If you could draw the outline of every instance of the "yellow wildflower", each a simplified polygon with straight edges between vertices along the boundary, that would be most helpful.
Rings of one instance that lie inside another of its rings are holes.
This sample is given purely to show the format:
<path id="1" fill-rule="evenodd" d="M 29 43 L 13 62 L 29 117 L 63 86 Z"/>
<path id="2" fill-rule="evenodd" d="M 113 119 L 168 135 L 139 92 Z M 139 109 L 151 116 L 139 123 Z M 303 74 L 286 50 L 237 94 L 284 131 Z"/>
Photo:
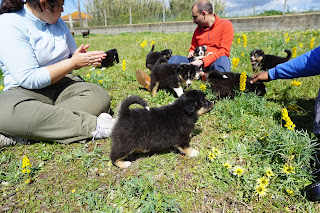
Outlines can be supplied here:
<path id="1" fill-rule="evenodd" d="M 236 166 L 234 169 L 234 170 L 233 174 L 239 176 L 241 176 L 242 175 L 244 171 L 240 166 Z"/>
<path id="2" fill-rule="evenodd" d="M 243 35 L 243 39 L 244 41 L 243 46 L 246 47 L 247 45 L 247 37 L 244 33 Z"/>
<path id="3" fill-rule="evenodd" d="M 269 184 L 269 179 L 264 177 L 257 179 L 258 186 L 259 185 L 264 186 L 268 186 Z"/>
<path id="4" fill-rule="evenodd" d="M 287 37 L 286 39 L 286 43 L 288 43 L 290 41 L 290 37 Z"/>
<path id="5" fill-rule="evenodd" d="M 222 152 L 218 149 L 214 148 L 212 148 L 212 153 L 216 155 L 217 156 L 219 156 L 221 153 Z"/>
<path id="6" fill-rule="evenodd" d="M 297 56 L 297 47 L 293 47 L 292 50 L 292 58 L 298 57 Z"/>
<path id="7" fill-rule="evenodd" d="M 284 38 L 286 39 L 288 37 L 288 33 L 285 33 Z"/>
<path id="8" fill-rule="evenodd" d="M 223 165 L 225 168 L 230 169 L 231 167 L 231 165 L 227 162 L 226 161 Z"/>
<path id="9" fill-rule="evenodd" d="M 233 58 L 232 61 L 233 69 L 235 69 L 239 64 L 240 59 L 238 58 Z"/>
<path id="10" fill-rule="evenodd" d="M 240 38 L 237 39 L 237 44 L 240 44 Z"/>
<path id="11" fill-rule="evenodd" d="M 156 43 L 153 39 L 151 42 L 151 46 Z"/>
<path id="12" fill-rule="evenodd" d="M 29 160 L 27 156 L 24 156 L 22 162 L 22 172 L 25 173 L 29 173 L 32 172 L 28 169 L 31 168 L 32 165 Z"/>
<path id="13" fill-rule="evenodd" d="M 299 87 L 300 85 L 301 87 L 301 82 L 297 80 L 298 81 L 294 80 L 290 83 L 290 85 Z"/>
<path id="14" fill-rule="evenodd" d="M 291 195 L 294 195 L 292 190 L 288 189 L 286 189 L 286 191 L 289 195 L 293 196 Z"/>
<path id="15" fill-rule="evenodd" d="M 147 45 L 147 41 L 145 40 L 139 45 L 143 48 L 145 48 Z"/>
<path id="16" fill-rule="evenodd" d="M 240 76 L 240 78 L 239 87 L 240 91 L 244 91 L 246 89 L 246 85 L 247 75 L 245 71 L 243 71 Z"/>
<path id="17" fill-rule="evenodd" d="M 101 80 L 97 81 L 101 84 L 104 82 Z"/>
<path id="18" fill-rule="evenodd" d="M 299 46 L 301 49 L 303 47 L 303 43 L 300 43 Z"/>
<path id="19" fill-rule="evenodd" d="M 2 85 L 0 85 L 0 90 L 1 92 L 4 88 L 4 86 Z"/>
<path id="20" fill-rule="evenodd" d="M 126 69 L 126 61 L 124 60 L 123 59 L 122 66 L 123 71 L 127 70 Z"/>
<path id="21" fill-rule="evenodd" d="M 206 90 L 206 85 L 202 84 L 200 87 L 200 90 Z"/>
<path id="22" fill-rule="evenodd" d="M 270 177 L 274 175 L 272 170 L 269 168 L 265 170 L 267 177 Z"/>
<path id="23" fill-rule="evenodd" d="M 288 112 L 286 108 L 283 108 L 282 111 L 282 118 L 285 122 L 286 121 L 285 127 L 289 128 L 288 129 L 292 130 L 294 129 L 296 125 L 294 124 L 293 123 L 288 115 Z"/>
<path id="24" fill-rule="evenodd" d="M 208 156 L 210 160 L 212 160 L 216 158 L 217 157 L 213 152 L 209 152 Z"/>
<path id="25" fill-rule="evenodd" d="M 258 197 L 262 197 L 265 196 L 267 191 L 265 186 L 261 185 L 256 188 L 256 193 L 260 196 Z"/>
<path id="26" fill-rule="evenodd" d="M 294 173 L 294 167 L 290 166 L 292 165 L 284 164 L 283 168 L 282 169 L 283 172 L 287 174 L 292 173 Z"/>
<path id="27" fill-rule="evenodd" d="M 71 190 L 72 193 L 75 193 L 76 191 L 76 189 Z"/>
<path id="28" fill-rule="evenodd" d="M 86 77 L 89 78 L 90 76 L 90 74 L 87 74 Z"/>
<path id="29" fill-rule="evenodd" d="M 315 38 L 312 38 L 310 42 L 310 49 L 313 49 L 314 45 L 314 42 Z"/>
<path id="30" fill-rule="evenodd" d="M 244 57 L 244 53 L 242 51 L 241 53 L 241 57 Z"/>

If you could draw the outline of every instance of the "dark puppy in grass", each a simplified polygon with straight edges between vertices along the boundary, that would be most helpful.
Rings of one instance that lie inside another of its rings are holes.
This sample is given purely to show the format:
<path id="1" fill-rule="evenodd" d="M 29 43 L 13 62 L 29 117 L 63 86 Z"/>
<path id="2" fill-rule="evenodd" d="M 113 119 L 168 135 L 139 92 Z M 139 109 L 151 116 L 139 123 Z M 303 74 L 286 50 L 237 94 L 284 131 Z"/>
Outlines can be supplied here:
<path id="1" fill-rule="evenodd" d="M 178 97 L 183 94 L 183 86 L 190 86 L 195 78 L 198 70 L 198 66 L 190 64 L 168 64 L 166 58 L 160 58 L 153 67 L 150 75 L 151 79 L 150 88 L 153 96 L 155 96 L 159 88 L 165 89 L 169 88 L 174 90 Z"/>
<path id="2" fill-rule="evenodd" d="M 255 72 L 260 70 L 262 71 L 266 71 L 269 69 L 273 68 L 277 65 L 285 62 L 289 60 L 290 59 L 292 54 L 290 50 L 283 51 L 287 53 L 287 57 L 285 57 L 285 58 L 273 55 L 269 55 L 265 54 L 262 50 L 253 50 L 250 54 L 250 58 L 253 70 Z"/>
<path id="3" fill-rule="evenodd" d="M 222 72 L 215 70 L 211 70 L 207 73 L 206 74 L 206 78 L 210 85 L 211 89 L 214 93 L 217 93 L 218 97 L 223 98 L 229 97 L 233 99 L 236 94 L 237 93 L 235 91 L 239 89 L 240 76 L 241 74 L 240 73 Z M 262 96 L 266 93 L 266 89 L 264 84 L 261 82 L 257 82 L 253 84 L 250 83 L 251 77 L 247 77 L 246 84 L 246 92 L 255 92 L 257 95 Z"/>
<path id="4" fill-rule="evenodd" d="M 192 90 L 185 93 L 174 102 L 171 104 L 157 108 L 153 108 L 149 109 L 147 102 L 140 97 L 136 96 L 131 96 L 123 101 L 119 108 L 118 115 L 111 136 L 112 143 L 110 157 L 113 164 L 123 169 L 127 168 L 131 165 L 131 161 L 123 161 L 127 156 L 134 152 L 143 153 L 151 151 L 156 151 L 167 150 L 172 147 L 177 147 L 181 152 L 190 157 L 195 157 L 199 152 L 189 146 L 190 136 L 195 127 L 196 122 L 200 116 L 210 111 L 213 107 L 213 103 L 207 100 L 203 92 L 196 90 Z M 130 108 L 128 107 L 133 104 L 139 104 L 144 108 Z"/>
<path id="5" fill-rule="evenodd" d="M 94 65 L 90 70 L 93 70 L 98 67 L 102 67 L 101 71 L 102 70 L 103 70 L 108 67 L 112 66 L 114 62 L 119 63 L 119 58 L 118 54 L 117 49 L 112 49 L 105 52 L 107 54 L 106 58 L 105 58 L 100 62 L 102 63 L 98 65 Z"/>
<path id="6" fill-rule="evenodd" d="M 170 49 L 166 49 L 160 52 L 154 52 L 154 46 L 153 44 L 151 50 L 148 54 L 146 60 L 146 67 L 150 70 L 152 70 L 153 67 L 159 58 L 163 58 L 167 60 L 169 60 L 170 59 L 172 55 L 172 51 Z"/>

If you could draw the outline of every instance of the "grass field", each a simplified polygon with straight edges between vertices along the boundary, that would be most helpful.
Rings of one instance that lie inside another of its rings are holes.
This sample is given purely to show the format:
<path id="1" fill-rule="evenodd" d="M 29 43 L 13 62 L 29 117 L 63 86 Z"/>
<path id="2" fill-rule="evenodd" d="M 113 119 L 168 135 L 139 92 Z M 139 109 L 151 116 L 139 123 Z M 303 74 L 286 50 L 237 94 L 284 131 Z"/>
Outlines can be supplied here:
<path id="1" fill-rule="evenodd" d="M 76 143 L 68 145 L 44 142 L 4 148 L 0 152 L 0 211 L 17 212 L 320 212 L 318 203 L 309 202 L 303 195 L 302 189 L 313 181 L 307 169 L 313 148 L 311 141 L 315 139 L 312 130 L 314 102 L 318 92 L 320 77 L 313 77 L 294 79 L 302 84 L 298 86 L 290 85 L 294 80 L 279 80 L 266 83 L 268 91 L 264 97 L 258 97 L 254 94 L 240 93 L 232 100 L 217 100 L 208 88 L 204 89 L 204 82 L 198 81 L 193 84 L 191 89 L 201 89 L 206 93 L 208 98 L 215 101 L 214 109 L 199 119 L 190 144 L 199 151 L 199 156 L 195 158 L 186 157 L 173 148 L 164 152 L 135 155 L 130 157 L 133 161 L 131 167 L 123 171 L 110 163 L 109 156 L 111 139 L 107 139 L 85 144 Z M 172 49 L 174 55 L 187 55 L 192 33 L 182 33 L 166 34 L 145 32 L 136 34 L 106 35 L 92 35 L 88 38 L 75 37 L 77 44 L 86 43 L 91 44 L 90 50 L 105 50 L 117 48 L 121 62 L 103 71 L 98 69 L 91 71 L 87 67 L 74 72 L 89 82 L 99 84 L 108 91 L 112 98 L 111 108 L 116 113 L 119 102 L 129 95 L 138 95 L 146 99 L 151 107 L 166 105 L 176 99 L 170 92 L 159 91 L 155 97 L 151 97 L 150 93 L 140 87 L 135 78 L 135 70 L 140 69 L 145 70 L 145 58 L 151 47 L 151 42 L 155 42 L 156 51 L 168 48 Z M 254 49 L 263 49 L 265 53 L 285 56 L 284 49 L 296 50 L 297 56 L 310 50 L 310 41 L 313 49 L 320 45 L 319 37 L 320 31 L 291 32 L 236 32 L 229 59 L 239 58 L 239 64 L 234 64 L 232 72 L 246 71 L 249 75 L 253 75 L 248 54 Z M 282 115 L 282 108 L 288 109 L 288 116 L 296 126 L 293 130 L 286 128 Z M 31 163 L 24 163 L 31 173 L 23 173 L 23 159 L 26 155 Z M 140 45 L 144 42 L 148 43 L 145 47 Z M 4 84 L 1 77 L 0 86 Z"/>

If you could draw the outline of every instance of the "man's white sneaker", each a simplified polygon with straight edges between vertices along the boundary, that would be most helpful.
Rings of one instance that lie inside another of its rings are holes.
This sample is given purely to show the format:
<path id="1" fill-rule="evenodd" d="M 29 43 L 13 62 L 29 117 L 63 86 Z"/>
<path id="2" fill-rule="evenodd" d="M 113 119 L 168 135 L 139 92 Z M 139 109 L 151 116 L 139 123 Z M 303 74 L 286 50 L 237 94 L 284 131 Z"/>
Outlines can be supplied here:
<path id="1" fill-rule="evenodd" d="M 110 137 L 114 123 L 114 121 L 111 115 L 107 113 L 102 113 L 97 117 L 97 121 L 96 130 L 92 132 L 93 138 L 94 139 L 99 139 L 106 138 Z"/>
<path id="2" fill-rule="evenodd" d="M 12 137 L 7 136 L 0 134 L 0 148 L 2 148 L 8 146 L 19 145 L 23 145 L 28 144 L 28 140 L 27 139 Z"/>

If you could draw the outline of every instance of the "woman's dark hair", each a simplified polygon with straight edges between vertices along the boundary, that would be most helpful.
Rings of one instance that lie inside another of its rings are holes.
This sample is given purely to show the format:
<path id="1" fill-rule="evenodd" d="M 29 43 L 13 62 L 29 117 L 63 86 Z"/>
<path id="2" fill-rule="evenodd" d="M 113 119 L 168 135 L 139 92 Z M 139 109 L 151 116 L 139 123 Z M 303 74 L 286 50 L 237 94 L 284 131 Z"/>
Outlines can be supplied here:
<path id="1" fill-rule="evenodd" d="M 0 10 L 0 15 L 6 13 L 14 12 L 18 11 L 22 9 L 24 4 L 26 3 L 21 0 L 2 0 Z M 26 0 L 31 7 L 36 9 L 42 11 L 42 9 L 40 5 L 40 0 Z M 47 0 L 48 5 L 51 11 L 52 13 L 53 11 L 54 6 L 58 5 L 58 0 Z"/>

